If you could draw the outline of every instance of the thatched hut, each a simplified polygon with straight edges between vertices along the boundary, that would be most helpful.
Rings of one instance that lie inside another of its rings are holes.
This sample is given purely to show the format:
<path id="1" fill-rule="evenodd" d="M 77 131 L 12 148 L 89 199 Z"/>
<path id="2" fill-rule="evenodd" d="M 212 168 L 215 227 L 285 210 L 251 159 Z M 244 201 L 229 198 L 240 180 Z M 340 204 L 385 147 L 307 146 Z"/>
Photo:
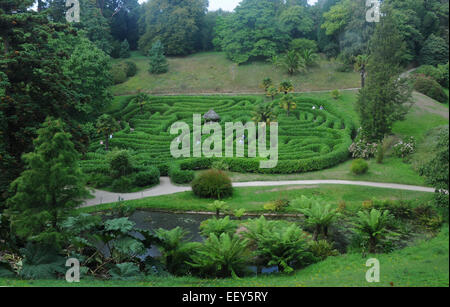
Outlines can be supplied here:
<path id="1" fill-rule="evenodd" d="M 213 122 L 220 122 L 221 118 L 220 117 L 215 111 L 211 109 L 202 117 L 204 118 L 206 123 Z"/>

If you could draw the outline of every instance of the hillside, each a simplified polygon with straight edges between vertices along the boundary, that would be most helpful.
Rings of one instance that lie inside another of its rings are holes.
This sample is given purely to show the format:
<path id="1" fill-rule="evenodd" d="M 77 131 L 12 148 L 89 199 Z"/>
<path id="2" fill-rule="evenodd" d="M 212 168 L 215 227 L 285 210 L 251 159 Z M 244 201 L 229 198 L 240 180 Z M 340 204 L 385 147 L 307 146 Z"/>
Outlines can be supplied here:
<path id="1" fill-rule="evenodd" d="M 155 94 L 173 94 L 232 93 L 264 93 L 259 85 L 264 78 L 271 77 L 275 84 L 287 79 L 292 81 L 296 91 L 314 91 L 353 88 L 359 87 L 360 78 L 358 73 L 350 72 L 339 72 L 335 70 L 341 65 L 337 62 L 323 59 L 319 62 L 319 66 L 311 68 L 309 72 L 291 76 L 278 69 L 274 69 L 273 65 L 267 62 L 255 62 L 238 66 L 231 61 L 226 59 L 225 54 L 220 52 L 205 52 L 183 57 L 174 57 L 168 58 L 169 66 L 169 72 L 161 75 L 152 75 L 148 73 L 148 58 L 137 52 L 133 52 L 130 59 L 114 60 L 115 63 L 130 60 L 136 63 L 139 72 L 124 83 L 112 87 L 113 94 L 118 95 L 134 94 L 139 88 L 143 91 Z"/>

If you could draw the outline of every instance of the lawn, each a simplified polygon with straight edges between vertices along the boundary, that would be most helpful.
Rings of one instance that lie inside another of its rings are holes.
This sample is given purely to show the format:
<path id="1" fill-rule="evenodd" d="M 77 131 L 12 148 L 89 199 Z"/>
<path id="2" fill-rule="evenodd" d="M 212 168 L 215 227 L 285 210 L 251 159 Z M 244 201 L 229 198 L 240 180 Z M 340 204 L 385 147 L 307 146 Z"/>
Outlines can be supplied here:
<path id="1" fill-rule="evenodd" d="M 360 78 L 358 73 L 350 72 L 345 73 L 336 71 L 339 63 L 322 59 L 317 67 L 311 68 L 309 72 L 290 76 L 278 69 L 274 69 L 273 65 L 267 62 L 255 62 L 239 66 L 227 59 L 224 53 L 218 52 L 205 52 L 183 57 L 176 57 L 168 58 L 169 66 L 169 72 L 161 75 L 151 75 L 148 71 L 148 57 L 143 56 L 138 52 L 133 52 L 130 59 L 115 60 L 114 62 L 129 60 L 135 62 L 138 68 L 138 74 L 124 83 L 111 87 L 114 95 L 126 95 L 136 93 L 138 89 L 155 94 L 170 94 L 175 93 L 179 94 L 224 93 L 254 93 L 263 92 L 259 85 L 265 77 L 270 77 L 276 84 L 286 79 L 292 80 L 296 91 L 309 91 L 328 90 L 359 87 Z"/>
<path id="2" fill-rule="evenodd" d="M 221 279 L 207 280 L 190 277 L 158 277 L 148 278 L 142 281 L 104 281 L 83 279 L 77 284 L 70 284 L 62 280 L 50 280 L 28 281 L 22 280 L 0 279 L 0 286 L 41 286 L 45 287 L 54 286 L 111 287 L 227 287 L 357 287 L 449 287 L 449 229 L 447 224 L 442 229 L 439 235 L 432 239 L 419 242 L 413 246 L 387 254 L 371 255 L 363 259 L 360 254 L 347 254 L 330 258 L 289 275 L 277 275 L 253 277 L 234 279 Z M 373 257 L 380 261 L 380 283 L 367 283 L 365 277 L 368 269 L 365 265 L 367 259 Z"/>
<path id="3" fill-rule="evenodd" d="M 300 186 L 259 187 L 235 188 L 232 198 L 224 199 L 231 210 L 244 208 L 250 213 L 264 212 L 264 204 L 279 199 L 285 199 L 292 200 L 298 198 L 303 195 L 321 200 L 332 205 L 337 206 L 340 201 L 345 201 L 347 209 L 356 211 L 361 208 L 363 202 L 374 198 L 379 199 L 406 200 L 418 200 L 418 202 L 424 202 L 432 199 L 434 194 L 430 193 L 358 186 L 338 185 Z M 137 200 L 125 201 L 123 204 L 128 208 L 145 208 L 154 210 L 175 211 L 212 211 L 208 205 L 213 201 L 209 199 L 200 199 L 191 192 L 183 192 L 175 194 L 146 198 Z M 118 203 L 104 204 L 93 207 L 78 209 L 84 212 L 95 212 L 108 210 L 118 205 Z M 294 209 L 288 208 L 285 212 L 296 212 Z"/>

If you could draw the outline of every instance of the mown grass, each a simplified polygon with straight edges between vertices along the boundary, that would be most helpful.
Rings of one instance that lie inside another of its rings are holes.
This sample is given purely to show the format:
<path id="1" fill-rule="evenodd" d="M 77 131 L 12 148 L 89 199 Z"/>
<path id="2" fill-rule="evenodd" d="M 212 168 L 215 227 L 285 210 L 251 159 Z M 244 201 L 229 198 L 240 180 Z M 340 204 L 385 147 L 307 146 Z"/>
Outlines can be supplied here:
<path id="1" fill-rule="evenodd" d="M 298 198 L 302 195 L 322 200 L 327 203 L 337 206 L 340 201 L 345 201 L 348 210 L 356 210 L 361 208 L 362 202 L 370 199 L 416 200 L 419 202 L 424 202 L 432 199 L 433 195 L 432 193 L 410 191 L 358 186 L 337 185 L 303 186 L 259 187 L 235 188 L 233 196 L 225 200 L 231 211 L 232 210 L 243 208 L 252 213 L 264 212 L 264 204 L 279 199 L 285 199 L 292 200 Z M 170 211 L 211 211 L 209 205 L 213 201 L 209 199 L 200 199 L 191 192 L 184 192 L 176 194 L 152 197 L 137 200 L 125 201 L 123 204 L 128 208 L 161 210 Z M 110 204 L 104 204 L 93 207 L 78 209 L 84 212 L 96 212 L 109 210 L 119 205 L 117 202 Z M 289 207 L 285 212 L 296 212 L 294 209 Z"/>
<path id="2" fill-rule="evenodd" d="M 148 58 L 134 51 L 131 58 L 122 60 L 115 60 L 114 62 L 129 60 L 135 62 L 138 68 L 138 73 L 124 83 L 112 87 L 113 94 L 117 95 L 134 94 L 139 89 L 151 93 L 216 93 L 263 92 L 259 85 L 264 78 L 271 77 L 276 84 L 288 78 L 294 83 L 296 91 L 331 90 L 341 88 L 352 88 L 359 87 L 359 74 L 351 72 L 345 73 L 335 71 L 339 64 L 322 59 L 317 67 L 311 68 L 309 72 L 290 76 L 286 73 L 274 68 L 272 64 L 265 62 L 254 62 L 239 66 L 227 59 L 224 53 L 218 52 L 209 52 L 199 53 L 185 57 L 176 57 L 168 58 L 169 66 L 169 72 L 161 75 L 151 75 L 148 71 Z"/>
<path id="3" fill-rule="evenodd" d="M 369 255 L 365 259 L 359 254 L 347 254 L 329 258 L 324 261 L 310 266 L 302 270 L 297 271 L 290 275 L 283 275 L 279 274 L 273 275 L 235 279 L 219 279 L 209 280 L 190 277 L 149 277 L 141 281 L 105 281 L 86 279 L 82 279 L 80 283 L 70 284 L 62 280 L 46 280 L 30 281 L 6 279 L 0 279 L 0 285 L 21 287 L 28 286 L 36 286 L 49 287 L 54 286 L 83 287 L 283 287 L 393 287 L 449 287 L 449 228 L 446 224 L 436 238 L 419 242 L 415 245 L 389 254 Z M 377 258 L 380 262 L 380 283 L 368 283 L 365 278 L 368 269 L 365 265 L 368 258 Z"/>

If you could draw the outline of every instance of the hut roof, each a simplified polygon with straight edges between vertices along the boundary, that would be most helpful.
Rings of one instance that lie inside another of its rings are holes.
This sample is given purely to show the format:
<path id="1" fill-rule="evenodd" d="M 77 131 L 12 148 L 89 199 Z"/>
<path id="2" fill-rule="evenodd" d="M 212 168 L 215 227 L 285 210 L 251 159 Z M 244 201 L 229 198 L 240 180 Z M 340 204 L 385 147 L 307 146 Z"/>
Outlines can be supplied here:
<path id="1" fill-rule="evenodd" d="M 203 118 L 207 120 L 211 120 L 215 121 L 220 120 L 220 116 L 213 110 L 212 109 L 208 111 L 203 117 Z"/>

